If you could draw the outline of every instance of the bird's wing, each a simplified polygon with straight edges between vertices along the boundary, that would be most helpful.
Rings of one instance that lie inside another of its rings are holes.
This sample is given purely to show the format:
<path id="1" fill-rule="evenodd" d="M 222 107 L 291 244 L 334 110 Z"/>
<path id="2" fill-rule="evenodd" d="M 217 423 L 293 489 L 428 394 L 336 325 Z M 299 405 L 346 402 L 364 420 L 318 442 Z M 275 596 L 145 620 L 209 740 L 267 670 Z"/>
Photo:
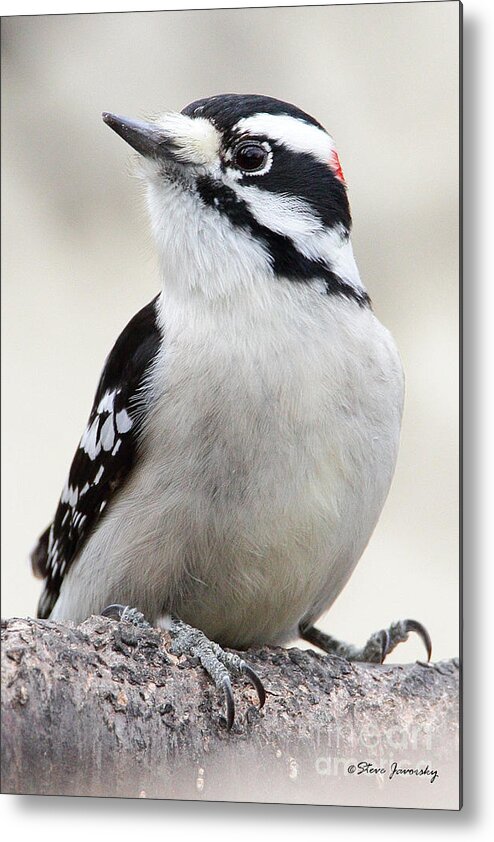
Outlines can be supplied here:
<path id="1" fill-rule="evenodd" d="M 30 557 L 34 574 L 46 582 L 38 606 L 38 617 L 45 618 L 49 616 L 58 598 L 63 579 L 113 498 L 128 476 L 135 459 L 143 417 L 143 397 L 146 391 L 149 372 L 162 340 L 157 317 L 157 298 L 137 313 L 122 332 L 106 360 L 95 397 L 87 427 L 72 462 L 68 478 L 59 501 L 54 520 L 41 536 Z"/>

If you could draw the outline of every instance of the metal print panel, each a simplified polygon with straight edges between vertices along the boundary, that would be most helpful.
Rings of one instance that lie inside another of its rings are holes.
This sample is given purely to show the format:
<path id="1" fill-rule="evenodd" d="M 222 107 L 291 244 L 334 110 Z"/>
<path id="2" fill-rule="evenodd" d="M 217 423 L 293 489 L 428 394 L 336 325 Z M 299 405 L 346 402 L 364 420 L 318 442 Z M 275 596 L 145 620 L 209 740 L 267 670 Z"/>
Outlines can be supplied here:
<path id="1" fill-rule="evenodd" d="M 461 6 L 458 2 L 416 3 L 5 18 L 2 25 L 3 101 L 5 432 L 2 695 L 2 784 L 3 792 L 456 809 L 460 808 L 459 646 L 459 179 Z"/>

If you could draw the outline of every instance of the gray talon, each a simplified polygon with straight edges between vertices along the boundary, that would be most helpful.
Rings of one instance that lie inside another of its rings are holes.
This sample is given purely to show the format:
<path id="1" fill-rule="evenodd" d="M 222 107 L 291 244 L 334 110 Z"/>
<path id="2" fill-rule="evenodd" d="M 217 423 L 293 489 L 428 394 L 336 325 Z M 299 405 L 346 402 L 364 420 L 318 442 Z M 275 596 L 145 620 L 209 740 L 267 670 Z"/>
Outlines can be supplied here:
<path id="1" fill-rule="evenodd" d="M 259 708 L 262 708 L 264 706 L 266 699 L 266 695 L 264 687 L 261 680 L 255 671 L 247 663 L 243 662 L 242 670 L 256 690 L 259 700 Z"/>
<path id="2" fill-rule="evenodd" d="M 391 643 L 389 631 L 385 629 L 381 631 L 382 643 L 381 664 L 383 663 L 390 648 Z"/>
<path id="3" fill-rule="evenodd" d="M 118 604 L 111 604 L 101 611 L 101 616 L 106 617 L 120 621 L 122 617 L 123 612 L 127 606 L 125 606 Z"/>
<path id="4" fill-rule="evenodd" d="M 360 648 L 338 640 L 310 625 L 301 625 L 299 629 L 302 638 L 317 646 L 329 654 L 335 654 L 350 661 L 373 663 L 383 663 L 386 657 L 401 643 L 406 641 L 410 632 L 415 632 L 422 640 L 426 649 L 429 662 L 432 654 L 432 645 L 430 637 L 424 626 L 415 620 L 408 619 L 392 623 L 388 629 L 384 629 L 371 635 L 364 647 Z"/>
<path id="5" fill-rule="evenodd" d="M 255 689 L 259 699 L 259 708 L 263 708 L 266 698 L 265 691 L 261 680 L 255 671 L 236 653 L 226 652 L 216 643 L 208 639 L 204 633 L 173 617 L 169 632 L 172 639 L 170 650 L 173 654 L 179 655 L 184 654 L 197 658 L 214 683 L 217 688 L 223 690 L 225 696 L 227 729 L 231 730 L 235 716 L 235 706 L 230 674 L 237 677 L 245 676 Z M 108 605 L 101 613 L 101 616 L 109 617 L 118 621 L 130 623 L 141 628 L 151 628 L 150 624 L 146 621 L 143 614 L 133 607 L 117 604 Z"/>
<path id="6" fill-rule="evenodd" d="M 389 634 L 390 642 L 387 654 L 393 651 L 398 644 L 407 641 L 410 632 L 416 632 L 424 644 L 429 662 L 432 654 L 432 644 L 430 636 L 424 626 L 415 620 L 407 619 L 392 623 L 388 630 Z"/>
<path id="7" fill-rule="evenodd" d="M 135 608 L 118 604 L 111 604 L 104 609 L 101 613 L 101 616 L 108 617 L 116 620 L 120 622 L 127 622 L 140 628 L 151 628 L 151 626 L 145 619 L 143 614 Z"/>
<path id="8" fill-rule="evenodd" d="M 233 692 L 230 680 L 228 676 L 223 679 L 222 683 L 225 697 L 227 712 L 226 720 L 227 724 L 227 730 L 230 731 L 233 725 L 235 714 L 235 706 Z"/>
<path id="9" fill-rule="evenodd" d="M 432 654 L 432 642 L 429 634 L 425 627 L 420 623 L 412 619 L 403 620 L 407 632 L 415 632 L 420 638 L 424 644 L 427 654 L 427 661 L 430 662 Z"/>
<path id="10" fill-rule="evenodd" d="M 190 626 L 182 621 L 174 618 L 169 631 L 172 639 L 171 651 L 175 654 L 187 654 L 198 657 L 200 662 L 218 689 L 222 689 L 225 695 L 227 712 L 226 720 L 228 731 L 232 727 L 235 715 L 235 707 L 230 675 L 237 677 L 244 676 L 255 688 L 259 698 L 259 708 L 265 704 L 265 690 L 259 677 L 251 667 L 236 653 L 226 652 L 215 642 L 209 640 L 203 632 Z"/>

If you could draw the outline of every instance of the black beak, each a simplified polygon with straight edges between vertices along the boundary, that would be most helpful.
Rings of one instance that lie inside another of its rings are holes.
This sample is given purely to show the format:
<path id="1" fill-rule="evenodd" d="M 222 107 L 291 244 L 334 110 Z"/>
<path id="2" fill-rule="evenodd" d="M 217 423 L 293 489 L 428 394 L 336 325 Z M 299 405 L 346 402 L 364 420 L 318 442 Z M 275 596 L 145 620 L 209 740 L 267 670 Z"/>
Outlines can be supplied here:
<path id="1" fill-rule="evenodd" d="M 118 134 L 131 146 L 142 155 L 146 157 L 153 157 L 171 152 L 172 146 L 170 138 L 166 137 L 156 126 L 152 124 L 134 120 L 103 111 L 102 117 L 104 122 Z"/>

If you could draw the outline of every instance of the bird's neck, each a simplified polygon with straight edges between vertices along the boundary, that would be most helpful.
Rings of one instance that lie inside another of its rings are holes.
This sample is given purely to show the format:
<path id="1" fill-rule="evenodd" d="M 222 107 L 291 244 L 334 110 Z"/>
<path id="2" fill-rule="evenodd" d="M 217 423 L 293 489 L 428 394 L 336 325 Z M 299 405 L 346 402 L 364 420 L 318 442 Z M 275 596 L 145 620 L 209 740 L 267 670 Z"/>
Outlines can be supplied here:
<path id="1" fill-rule="evenodd" d="M 158 197 L 150 190 L 149 203 L 153 234 L 157 246 L 164 291 L 186 299 L 192 294 L 205 301 L 222 299 L 233 300 L 243 291 L 263 297 L 265 287 L 284 279 L 292 281 L 294 285 L 327 282 L 328 292 L 338 294 L 340 286 L 358 297 L 367 297 L 355 260 L 349 233 L 342 225 L 309 231 L 287 231 L 280 234 L 273 231 L 270 236 L 256 235 L 247 227 L 233 226 L 228 218 L 207 207 L 201 207 L 198 213 L 197 197 L 172 184 L 167 187 L 170 194 L 163 204 L 163 189 Z"/>

